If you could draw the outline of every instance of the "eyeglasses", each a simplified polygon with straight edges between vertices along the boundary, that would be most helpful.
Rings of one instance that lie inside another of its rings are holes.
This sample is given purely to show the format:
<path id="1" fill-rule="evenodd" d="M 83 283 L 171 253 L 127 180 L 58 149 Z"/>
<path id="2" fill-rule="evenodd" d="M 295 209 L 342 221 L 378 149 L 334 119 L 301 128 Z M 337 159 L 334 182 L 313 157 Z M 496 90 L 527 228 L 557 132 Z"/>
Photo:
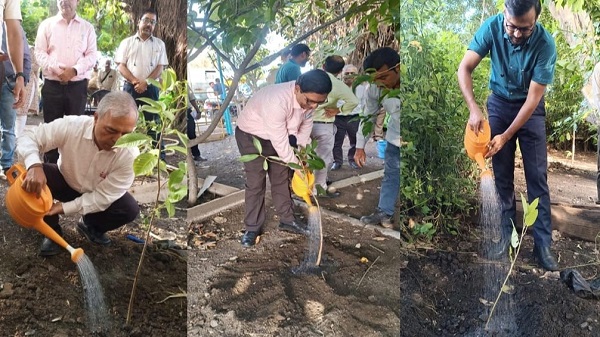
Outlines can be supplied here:
<path id="1" fill-rule="evenodd" d="M 529 27 L 518 27 L 513 25 L 509 23 L 505 20 L 505 26 L 508 31 L 512 33 L 518 31 L 522 34 L 525 35 L 531 34 L 533 31 L 535 27 L 535 24 Z"/>
<path id="2" fill-rule="evenodd" d="M 308 105 L 319 105 L 324 104 L 328 102 L 328 98 L 327 98 L 323 101 L 315 101 L 308 98 L 305 93 L 301 91 L 300 93 L 305 95 L 304 96 Z"/>
<path id="3" fill-rule="evenodd" d="M 355 72 L 348 72 L 343 75 L 345 76 L 352 76 L 358 74 Z"/>
<path id="4" fill-rule="evenodd" d="M 148 18 L 142 18 L 141 21 L 146 24 L 149 24 L 154 25 L 158 22 L 155 20 L 154 20 Z"/>

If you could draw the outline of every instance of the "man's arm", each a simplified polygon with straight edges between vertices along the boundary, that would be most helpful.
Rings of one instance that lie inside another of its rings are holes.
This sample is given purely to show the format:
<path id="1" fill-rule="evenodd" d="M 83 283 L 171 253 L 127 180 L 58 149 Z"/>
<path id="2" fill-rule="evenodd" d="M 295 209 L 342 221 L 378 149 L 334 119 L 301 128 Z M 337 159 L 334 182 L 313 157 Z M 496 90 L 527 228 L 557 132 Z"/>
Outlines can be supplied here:
<path id="1" fill-rule="evenodd" d="M 377 112 L 379 111 L 380 107 L 379 99 L 380 91 L 374 84 L 370 84 L 365 90 L 364 94 L 365 96 L 365 105 L 363 113 L 363 116 L 369 116 L 370 120 L 374 122 L 377 116 Z M 363 127 L 364 123 L 361 119 L 356 135 L 356 150 L 354 158 L 357 165 L 361 168 L 366 162 L 366 154 L 364 150 L 368 138 L 370 138 L 372 131 L 365 135 L 363 133 Z"/>
<path id="2" fill-rule="evenodd" d="M 23 66 L 23 39 L 20 21 L 15 19 L 8 19 L 5 20 L 7 32 L 8 48 L 8 52 L 15 71 L 15 74 L 24 71 Z M 14 108 L 19 108 L 23 106 L 25 97 L 24 86 L 25 80 L 23 76 L 16 77 L 16 82 L 13 93 L 15 99 Z"/>
<path id="3" fill-rule="evenodd" d="M 470 113 L 468 122 L 469 126 L 476 134 L 483 129 L 483 115 L 475 99 L 473 88 L 473 84 L 472 73 L 482 59 L 480 55 L 471 50 L 467 50 L 459 66 L 457 74 L 459 86 Z"/>

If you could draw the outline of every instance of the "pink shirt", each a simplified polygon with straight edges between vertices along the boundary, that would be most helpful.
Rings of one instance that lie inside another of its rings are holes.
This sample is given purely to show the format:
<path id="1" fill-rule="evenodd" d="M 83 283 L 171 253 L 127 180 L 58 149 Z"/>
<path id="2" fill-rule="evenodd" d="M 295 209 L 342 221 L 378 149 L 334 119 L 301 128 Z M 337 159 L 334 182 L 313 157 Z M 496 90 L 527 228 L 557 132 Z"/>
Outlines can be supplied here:
<path id="1" fill-rule="evenodd" d="M 269 85 L 260 90 L 251 97 L 238 117 L 237 126 L 245 132 L 266 140 L 270 140 L 279 157 L 285 162 L 299 163 L 289 143 L 289 135 L 296 135 L 298 145 L 305 146 L 310 143 L 310 135 L 313 123 L 312 115 L 313 109 L 306 110 L 301 108 L 296 98 L 295 91 L 295 81 L 272 85 Z"/>
<path id="2" fill-rule="evenodd" d="M 38 28 L 35 44 L 35 55 L 39 63 L 43 70 L 43 74 L 46 79 L 59 81 L 58 75 L 65 71 L 59 67 L 74 67 L 78 74 L 70 80 L 77 81 L 90 78 L 97 56 L 96 34 L 92 25 L 77 15 L 69 23 L 59 14 L 43 21 Z"/>

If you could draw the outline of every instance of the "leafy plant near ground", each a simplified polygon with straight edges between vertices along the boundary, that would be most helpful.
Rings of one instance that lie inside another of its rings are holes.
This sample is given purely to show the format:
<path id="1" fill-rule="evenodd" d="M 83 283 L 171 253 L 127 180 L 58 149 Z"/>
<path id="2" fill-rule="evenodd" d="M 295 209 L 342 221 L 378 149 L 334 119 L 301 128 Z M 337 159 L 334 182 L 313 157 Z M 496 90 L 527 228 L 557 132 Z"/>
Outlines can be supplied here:
<path id="1" fill-rule="evenodd" d="M 144 98 L 140 99 L 148 104 L 140 107 L 140 121 L 135 132 L 121 137 L 117 142 L 116 147 L 130 147 L 134 146 L 140 148 L 140 154 L 134 161 L 133 168 L 136 176 L 157 175 L 157 193 L 154 205 L 149 215 L 143 215 L 142 220 L 147 227 L 145 242 L 136 272 L 127 315 L 127 323 L 130 323 L 132 309 L 136 286 L 147 246 L 150 239 L 150 233 L 155 220 L 160 217 L 164 209 L 171 218 L 175 212 L 174 204 L 184 198 L 187 194 L 187 185 L 184 180 L 187 170 L 186 163 L 180 161 L 177 168 L 167 171 L 167 166 L 160 158 L 160 152 L 158 145 L 163 138 L 169 135 L 176 135 L 184 146 L 172 144 L 165 145 L 165 151 L 177 151 L 187 155 L 187 136 L 172 127 L 179 114 L 186 112 L 187 104 L 187 90 L 185 81 L 177 81 L 175 73 L 172 69 L 167 69 L 162 73 L 161 82 L 150 80 L 151 83 L 160 89 L 159 101 Z M 156 114 L 160 117 L 160 123 L 144 121 L 142 113 L 144 111 Z M 161 134 L 159 141 L 154 146 L 152 139 L 148 134 L 148 130 Z M 168 188 L 165 201 L 161 203 L 159 196 L 164 183 L 166 183 Z M 167 174 L 166 182 L 162 181 L 162 174 Z"/>
<path id="2" fill-rule="evenodd" d="M 401 49 L 401 82 L 400 95 L 402 102 L 401 134 L 404 144 L 401 150 L 401 217 L 418 219 L 408 223 L 413 235 L 430 238 L 442 227 L 454 234 L 457 230 L 462 215 L 466 215 L 473 209 L 476 187 L 476 178 L 469 172 L 474 172 L 472 163 L 465 154 L 463 143 L 464 131 L 468 115 L 457 81 L 456 72 L 465 50 L 458 36 L 448 32 L 436 33 L 423 31 L 419 34 L 420 40 L 406 41 Z M 489 61 L 485 59 L 474 74 L 474 89 L 479 103 L 487 94 L 487 71 L 489 67 Z"/>
<path id="3" fill-rule="evenodd" d="M 513 228 L 509 250 L 511 263 L 509 269 L 496 298 L 492 305 L 485 327 L 487 329 L 493 315 L 495 309 L 503 292 L 507 293 L 510 292 L 507 282 L 513 270 L 522 245 L 523 239 L 526 233 L 527 229 L 533 225 L 538 215 L 538 211 L 537 207 L 539 202 L 539 198 L 534 199 L 530 205 L 522 193 L 521 196 L 524 212 L 523 219 L 523 225 L 520 237 L 514 225 Z"/>
<path id="4" fill-rule="evenodd" d="M 258 153 L 254 154 L 247 154 L 240 157 L 239 161 L 244 163 L 254 160 L 260 157 L 264 159 L 263 164 L 263 169 L 267 171 L 269 163 L 270 162 L 275 164 L 284 165 L 296 170 L 301 170 L 305 173 L 325 168 L 325 163 L 316 153 L 317 140 L 314 140 L 305 147 L 300 145 L 294 149 L 294 153 L 301 164 L 297 164 L 292 162 L 286 163 L 277 156 L 266 156 L 262 154 L 262 146 L 257 138 L 253 137 L 253 143 Z"/>

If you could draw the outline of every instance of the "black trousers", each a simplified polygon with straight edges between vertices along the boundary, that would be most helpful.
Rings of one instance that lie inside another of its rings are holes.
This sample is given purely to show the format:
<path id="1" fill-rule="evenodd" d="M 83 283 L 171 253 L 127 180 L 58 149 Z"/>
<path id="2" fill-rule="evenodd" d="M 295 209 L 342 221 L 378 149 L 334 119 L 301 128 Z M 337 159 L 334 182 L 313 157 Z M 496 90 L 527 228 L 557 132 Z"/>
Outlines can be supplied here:
<path id="1" fill-rule="evenodd" d="M 105 210 L 100 212 L 86 214 L 83 216 L 85 224 L 90 227 L 101 233 L 116 229 L 134 220 L 138 215 L 140 211 L 139 205 L 132 195 L 126 192 L 122 197 L 118 199 Z M 70 187 L 59 170 L 57 164 L 46 163 L 42 166 L 47 179 L 47 185 L 51 192 L 54 199 L 64 202 L 71 201 L 82 195 Z M 53 229 L 60 232 L 59 215 L 44 216 L 44 221 Z"/>
<path id="2" fill-rule="evenodd" d="M 334 140 L 333 155 L 334 163 L 343 164 L 343 152 L 342 148 L 346 134 L 347 135 L 350 143 L 350 147 L 347 154 L 347 159 L 349 163 L 354 162 L 354 156 L 356 149 L 356 136 L 360 122 L 356 115 L 346 116 L 342 116 L 336 115 L 334 124 L 337 129 Z"/>
<path id="3" fill-rule="evenodd" d="M 87 101 L 87 89 L 88 79 L 62 84 L 58 81 L 46 79 L 42 88 L 41 93 L 43 97 L 43 115 L 45 123 L 49 123 L 66 115 L 80 115 L 84 114 Z M 59 156 L 58 151 L 55 149 L 45 153 L 45 162 L 50 163 L 56 163 Z"/>
<path id="4" fill-rule="evenodd" d="M 191 140 L 196 138 L 196 127 L 195 120 L 191 114 L 191 108 L 187 108 L 187 128 L 186 132 L 189 140 L 190 139 Z M 200 152 L 197 144 L 196 146 L 191 147 L 191 152 L 194 157 L 200 156 Z"/>
<path id="5" fill-rule="evenodd" d="M 148 98 L 157 101 L 159 98 L 159 89 L 156 87 L 150 84 L 145 92 L 141 93 L 136 92 L 133 85 L 129 82 L 125 82 L 122 90 L 127 92 L 134 98 L 138 108 L 146 104 L 137 98 Z M 157 114 L 144 111 L 143 116 L 147 122 L 153 121 L 159 125 L 161 124 L 160 116 Z M 156 148 L 157 143 L 160 138 L 161 134 L 152 130 L 148 130 L 148 134 L 153 140 L 153 147 Z M 166 156 L 164 150 L 164 141 L 162 141 L 160 145 L 160 159 L 165 160 Z"/>

